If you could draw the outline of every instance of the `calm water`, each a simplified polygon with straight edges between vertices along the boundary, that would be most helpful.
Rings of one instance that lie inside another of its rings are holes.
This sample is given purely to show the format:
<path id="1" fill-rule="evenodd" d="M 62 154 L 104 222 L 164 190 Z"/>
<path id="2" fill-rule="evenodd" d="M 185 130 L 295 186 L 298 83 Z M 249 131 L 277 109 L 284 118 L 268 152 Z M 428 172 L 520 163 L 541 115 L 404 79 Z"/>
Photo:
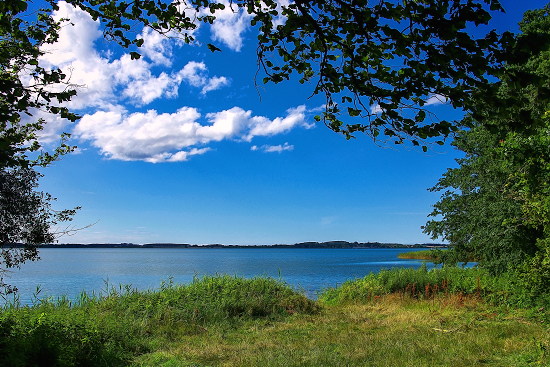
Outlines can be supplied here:
<path id="1" fill-rule="evenodd" d="M 175 282 L 188 283 L 196 276 L 219 274 L 227 274 L 247 277 L 260 276 L 270 276 L 282 279 L 291 285 L 306 292 L 307 296 L 314 297 L 322 289 L 336 286 L 349 279 L 361 277 L 369 273 L 393 267 L 419 267 L 423 262 L 414 260 L 402 260 L 397 258 L 398 253 L 419 250 L 412 249 L 224 249 L 41 249 L 41 260 L 24 264 L 20 271 L 16 271 L 7 277 L 7 283 L 18 286 L 22 303 L 30 303 L 37 286 L 41 287 L 40 297 L 65 295 L 73 299 L 82 291 L 100 293 L 106 289 L 106 283 L 115 286 L 122 284 L 129 284 L 138 289 L 158 288 L 161 282 L 172 277 Z"/>

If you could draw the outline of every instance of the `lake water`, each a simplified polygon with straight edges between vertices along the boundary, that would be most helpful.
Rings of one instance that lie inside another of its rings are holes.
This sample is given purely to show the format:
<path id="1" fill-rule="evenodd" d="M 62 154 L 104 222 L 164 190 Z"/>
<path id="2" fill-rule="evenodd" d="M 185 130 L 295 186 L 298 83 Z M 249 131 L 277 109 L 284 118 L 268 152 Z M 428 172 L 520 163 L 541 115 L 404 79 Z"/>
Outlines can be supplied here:
<path id="1" fill-rule="evenodd" d="M 173 278 L 174 282 L 188 283 L 196 276 L 226 274 L 246 277 L 265 276 L 280 278 L 292 286 L 305 292 L 308 296 L 313 297 L 324 288 L 337 286 L 347 280 L 362 277 L 369 273 L 394 267 L 419 267 L 423 261 L 397 259 L 397 254 L 419 249 L 279 249 L 259 248 L 219 249 L 134 249 L 130 248 L 120 249 L 113 248 L 99 249 L 55 249 L 47 248 L 40 251 L 41 261 L 25 263 L 19 271 L 15 271 L 5 277 L 5 281 L 19 288 L 20 301 L 25 304 L 31 303 L 38 284 L 41 290 L 39 297 L 58 297 L 63 295 L 73 298 L 77 297 L 82 291 L 100 293 L 105 291 L 106 285 L 115 286 L 127 284 L 139 289 L 157 289 L 163 281 Z"/>

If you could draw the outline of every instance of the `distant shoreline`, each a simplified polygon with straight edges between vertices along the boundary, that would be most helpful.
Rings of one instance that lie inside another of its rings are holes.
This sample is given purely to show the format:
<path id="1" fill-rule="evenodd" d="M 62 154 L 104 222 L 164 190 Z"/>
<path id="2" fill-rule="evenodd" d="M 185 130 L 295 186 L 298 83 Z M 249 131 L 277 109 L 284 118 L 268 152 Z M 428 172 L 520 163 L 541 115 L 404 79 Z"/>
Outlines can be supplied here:
<path id="1" fill-rule="evenodd" d="M 212 244 L 202 245 L 179 243 L 149 243 L 145 244 L 123 243 L 102 243 L 80 244 L 46 244 L 38 246 L 40 248 L 192 248 L 224 249 L 227 248 L 280 248 L 289 249 L 293 248 L 302 249 L 364 249 L 391 248 L 447 248 L 445 244 L 422 243 L 409 245 L 396 243 L 364 242 L 330 241 L 326 242 L 302 242 L 289 245 L 285 244 L 263 245 L 232 245 Z M 16 244 L 11 247 L 24 247 L 24 244 Z"/>

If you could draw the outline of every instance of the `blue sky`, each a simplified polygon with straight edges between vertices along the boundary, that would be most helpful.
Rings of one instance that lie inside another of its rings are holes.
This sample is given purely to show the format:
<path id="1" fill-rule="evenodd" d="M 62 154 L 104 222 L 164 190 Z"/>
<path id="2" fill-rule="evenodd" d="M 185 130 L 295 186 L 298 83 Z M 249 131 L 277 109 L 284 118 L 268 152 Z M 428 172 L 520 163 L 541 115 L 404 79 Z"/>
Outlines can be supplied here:
<path id="1" fill-rule="evenodd" d="M 215 41 L 224 50 L 213 54 L 198 45 L 185 45 L 146 33 L 142 60 L 133 61 L 117 47 L 102 40 L 100 26 L 86 15 L 61 2 L 59 17 L 70 17 L 74 26 L 64 27 L 58 44 L 51 46 L 43 60 L 45 66 L 59 66 L 70 73 L 72 82 L 80 86 L 78 95 L 70 105 L 84 116 L 76 125 L 58 119 L 49 123 L 42 137 L 47 144 L 54 144 L 60 131 L 70 132 L 79 150 L 44 170 L 41 188 L 57 197 L 57 208 L 82 206 L 74 222 L 75 227 L 93 226 L 60 238 L 59 242 L 122 242 L 145 243 L 156 242 L 246 244 L 265 244 L 336 240 L 414 243 L 430 241 L 420 230 L 439 195 L 427 191 L 459 154 L 449 146 L 434 147 L 427 153 L 405 146 L 377 146 L 365 135 L 349 141 L 312 119 L 324 101 L 322 97 L 309 98 L 312 86 L 292 82 L 255 87 L 256 57 L 255 31 L 247 28 L 245 15 L 223 13 L 216 27 L 201 26 L 195 34 L 202 43 Z M 518 2 L 505 0 L 506 14 L 496 16 L 493 28 L 514 30 L 524 10 L 544 6 L 543 0 Z M 432 105 L 433 110 L 442 118 L 459 117 L 460 113 L 445 105 Z"/>

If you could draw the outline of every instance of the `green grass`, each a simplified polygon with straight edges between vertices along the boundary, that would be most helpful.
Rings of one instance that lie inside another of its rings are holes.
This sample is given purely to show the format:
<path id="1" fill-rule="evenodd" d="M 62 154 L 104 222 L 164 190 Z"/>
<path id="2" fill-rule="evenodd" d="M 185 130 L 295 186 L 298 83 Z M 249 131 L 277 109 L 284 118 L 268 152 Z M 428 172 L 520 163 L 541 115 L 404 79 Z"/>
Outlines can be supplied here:
<path id="1" fill-rule="evenodd" d="M 429 250 L 424 250 L 407 252 L 398 254 L 397 257 L 401 259 L 406 259 L 423 260 L 435 262 L 439 263 L 447 255 L 452 253 L 448 250 L 444 249 L 433 249 Z M 460 259 L 453 259 L 453 261 L 457 260 L 459 262 L 475 262 L 479 261 L 473 258 L 474 257 L 470 257 L 465 259 L 464 258 Z"/>
<path id="2" fill-rule="evenodd" d="M 83 296 L 74 303 L 65 299 L 40 303 L 32 307 L 7 306 L 0 313 L 0 366 L 7 366 L 239 366 L 539 366 L 550 366 L 550 335 L 546 309 L 521 309 L 509 302 L 494 305 L 495 294 L 504 299 L 512 299 L 510 295 L 503 296 L 501 292 L 514 292 L 504 285 L 508 280 L 498 280 L 477 269 L 449 269 L 435 271 L 399 269 L 373 274 L 325 291 L 317 301 L 312 301 L 279 281 L 266 278 L 247 279 L 225 276 L 200 278 L 188 285 L 178 285 L 167 282 L 155 291 L 137 291 L 127 287 L 112 289 L 103 297 Z"/>
<path id="3" fill-rule="evenodd" d="M 281 282 L 270 278 L 259 278 L 247 279 L 225 276 L 197 278 L 190 285 L 163 284 L 158 291 L 137 291 L 128 287 L 112 288 L 105 297 L 90 297 L 84 294 L 75 303 L 64 299 L 42 302 L 33 307 L 6 306 L 0 314 L 0 366 L 125 366 L 136 356 L 156 349 L 160 346 L 187 335 L 202 333 L 213 327 L 220 329 L 234 329 L 247 320 L 278 320 L 294 313 L 317 313 L 320 306 Z"/>
<path id="4" fill-rule="evenodd" d="M 550 292 L 534 295 L 529 293 L 519 277 L 512 274 L 507 274 L 500 276 L 494 276 L 484 269 L 474 268 L 445 267 L 428 270 L 425 265 L 418 269 L 397 268 L 388 270 L 383 270 L 378 273 L 372 273 L 363 278 L 345 282 L 339 287 L 326 289 L 320 296 L 320 300 L 327 304 L 340 304 L 354 302 L 365 302 L 377 297 L 394 293 L 406 294 L 414 298 L 429 298 L 439 294 L 450 294 L 473 295 L 497 305 L 546 310 L 550 304 Z"/>
<path id="5" fill-rule="evenodd" d="M 236 329 L 220 331 L 216 329 L 197 335 L 184 337 L 152 353 L 142 355 L 134 361 L 134 366 L 286 366 L 389 366 L 457 366 L 547 366 L 550 360 L 545 349 L 550 346 L 549 334 L 546 326 L 527 320 L 516 314 L 495 313 L 492 309 L 472 298 L 444 296 L 431 300 L 416 300 L 406 297 L 393 295 L 382 297 L 370 303 L 326 306 L 321 313 L 312 315 L 294 315 L 278 322 L 251 321 Z"/>
<path id="6" fill-rule="evenodd" d="M 416 251 L 401 253 L 397 255 L 398 258 L 403 259 L 425 260 L 428 261 L 438 261 L 440 260 L 440 256 L 438 256 L 438 253 L 446 250 L 419 250 L 421 251 Z"/>

